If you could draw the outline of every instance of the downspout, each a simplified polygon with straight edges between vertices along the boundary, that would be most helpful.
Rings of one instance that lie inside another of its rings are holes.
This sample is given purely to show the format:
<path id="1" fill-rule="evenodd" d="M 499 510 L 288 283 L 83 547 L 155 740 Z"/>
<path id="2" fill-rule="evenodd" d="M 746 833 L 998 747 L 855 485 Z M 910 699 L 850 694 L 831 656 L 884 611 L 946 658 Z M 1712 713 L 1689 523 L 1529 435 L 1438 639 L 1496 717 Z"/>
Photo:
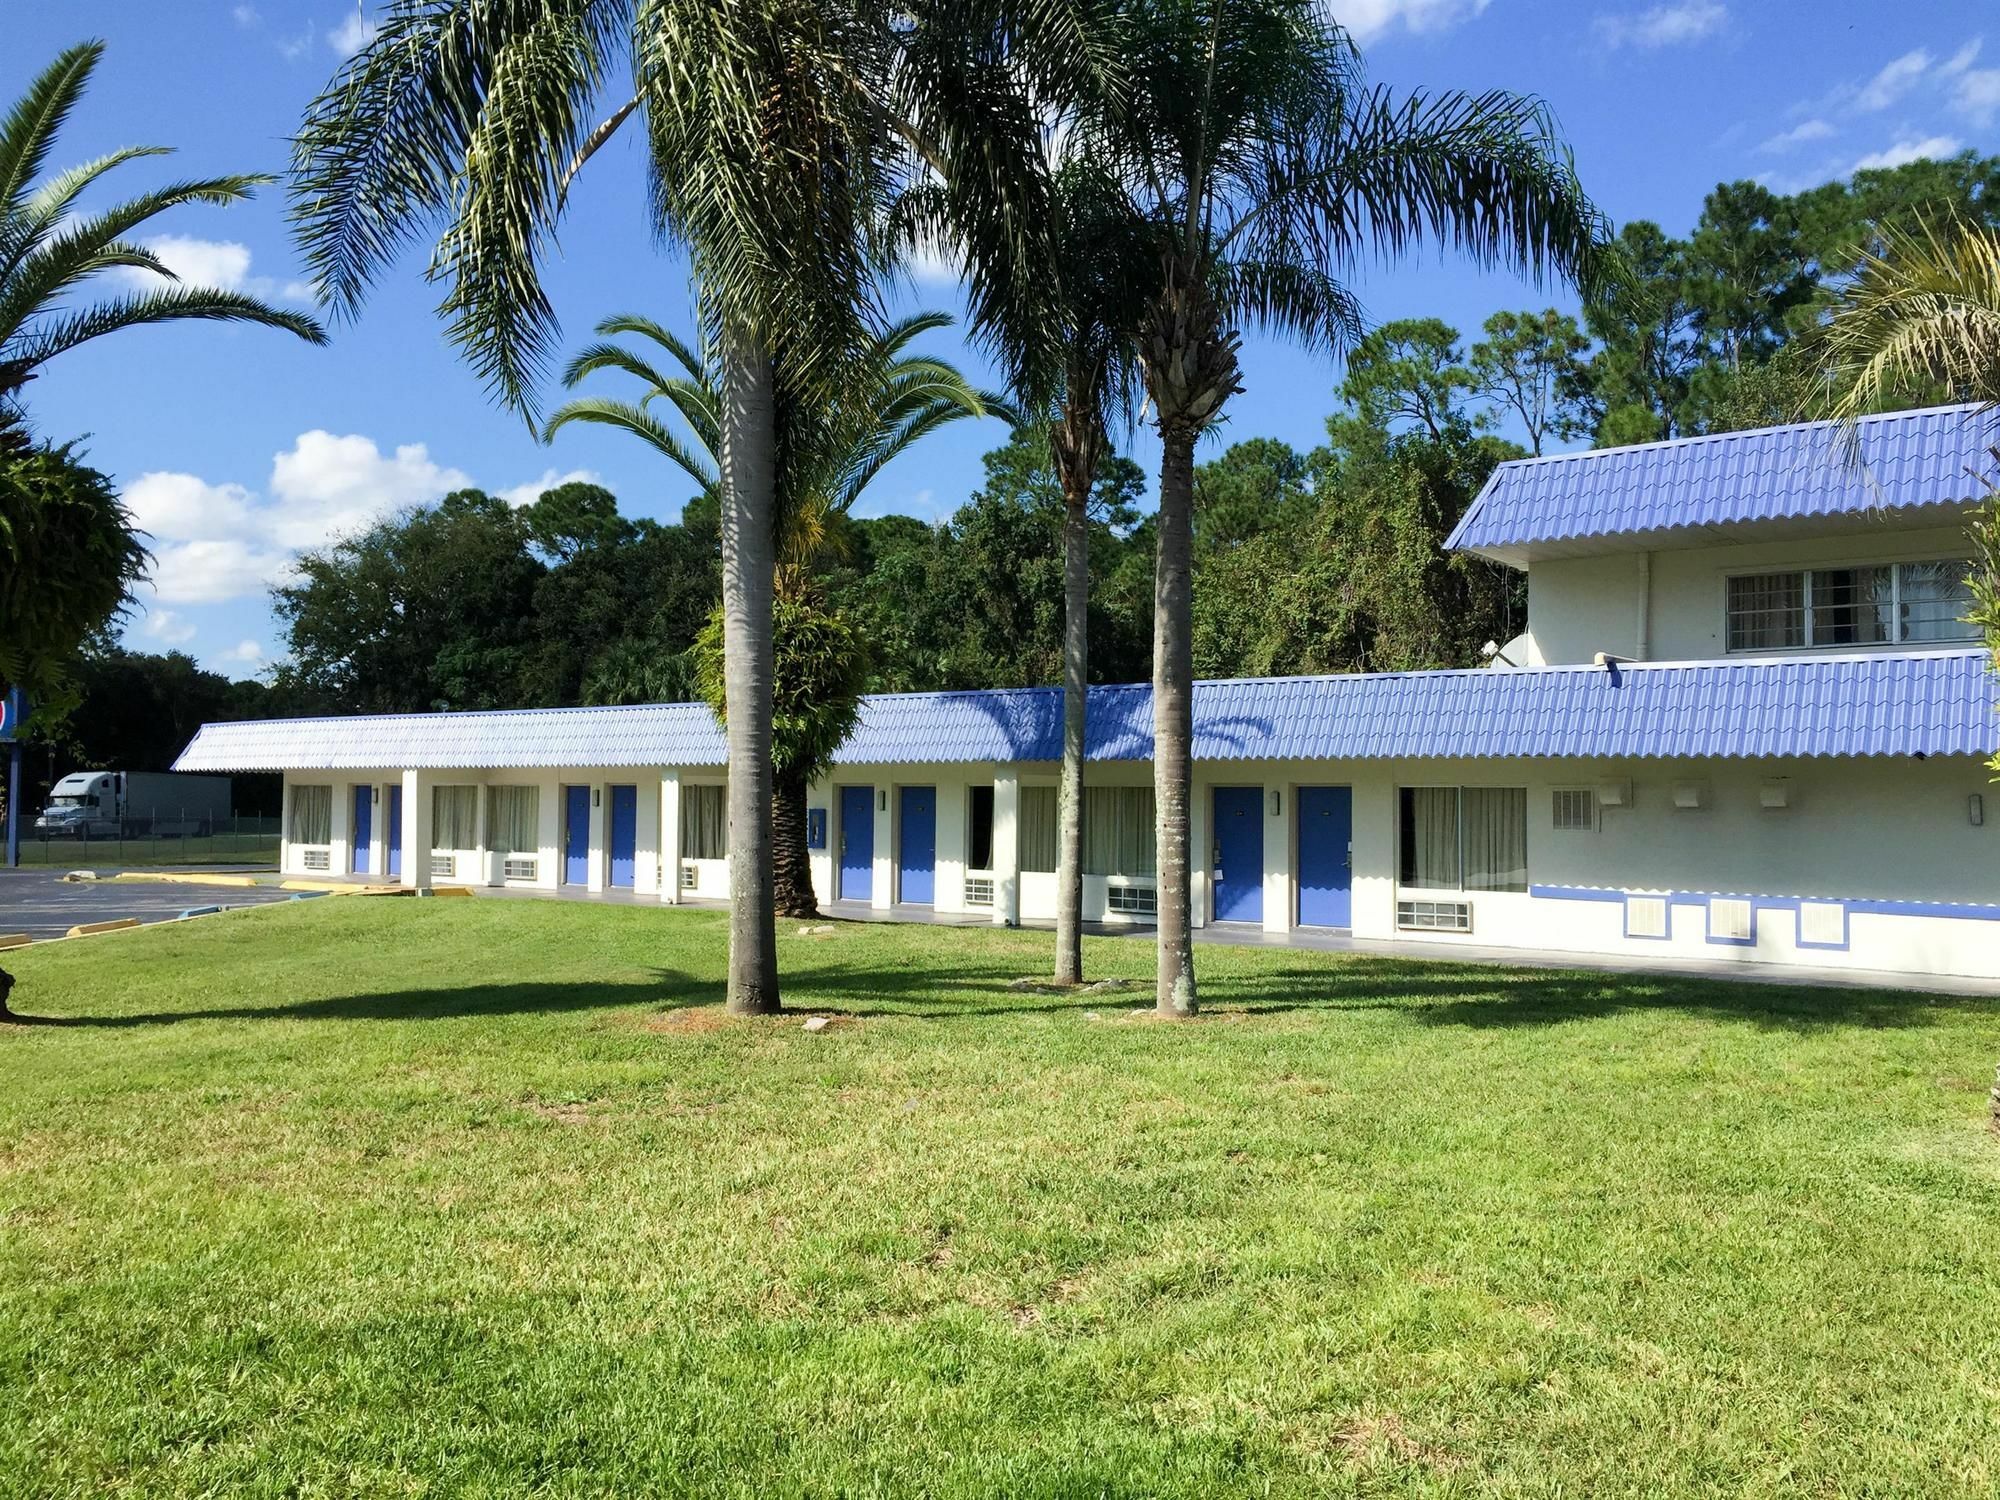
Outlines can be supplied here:
<path id="1" fill-rule="evenodd" d="M 1650 609 L 1652 574 L 1652 553 L 1643 550 L 1639 555 L 1639 566 L 1636 646 L 1634 659 L 1641 661 L 1649 660 L 1651 653 Z"/>

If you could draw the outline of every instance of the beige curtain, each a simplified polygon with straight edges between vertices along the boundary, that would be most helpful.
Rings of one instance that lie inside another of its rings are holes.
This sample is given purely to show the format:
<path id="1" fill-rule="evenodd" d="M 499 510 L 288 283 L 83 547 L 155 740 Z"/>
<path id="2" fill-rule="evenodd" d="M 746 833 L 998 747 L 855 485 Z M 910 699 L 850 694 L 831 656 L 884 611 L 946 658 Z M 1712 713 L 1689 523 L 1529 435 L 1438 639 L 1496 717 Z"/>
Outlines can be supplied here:
<path id="1" fill-rule="evenodd" d="M 1031 786 L 1021 788 L 1019 842 L 1020 870 L 1033 873 L 1053 873 L 1057 867 L 1057 788 Z"/>
<path id="2" fill-rule="evenodd" d="M 433 814 L 432 847 L 441 851 L 474 850 L 477 846 L 477 813 L 479 788 L 475 786 L 438 786 L 433 789 Z"/>
<path id="3" fill-rule="evenodd" d="M 320 846 L 331 843 L 331 823 L 332 789 L 330 785 L 295 785 L 292 790 L 290 841 L 295 844 Z"/>
<path id="4" fill-rule="evenodd" d="M 539 788 L 532 786 L 497 786 L 492 789 L 492 847 L 503 856 L 517 853 L 531 855 L 539 853 Z"/>
<path id="5" fill-rule="evenodd" d="M 1148 877 L 1156 875 L 1155 808 L 1153 789 L 1144 787 L 1086 787 L 1084 797 L 1084 872 L 1095 876 Z"/>
<path id="6" fill-rule="evenodd" d="M 1401 836 L 1400 884 L 1414 889 L 1459 889 L 1460 883 L 1458 818 L 1460 793 L 1456 787 L 1407 787 L 1400 790 Z"/>
<path id="7" fill-rule="evenodd" d="M 1527 887 L 1526 788 L 1465 788 L 1463 795 L 1465 889 L 1475 891 L 1525 891 Z"/>
<path id="8" fill-rule="evenodd" d="M 684 785 L 681 791 L 681 857 L 685 859 L 719 860 L 727 857 L 728 851 L 725 787 L 713 785 Z"/>

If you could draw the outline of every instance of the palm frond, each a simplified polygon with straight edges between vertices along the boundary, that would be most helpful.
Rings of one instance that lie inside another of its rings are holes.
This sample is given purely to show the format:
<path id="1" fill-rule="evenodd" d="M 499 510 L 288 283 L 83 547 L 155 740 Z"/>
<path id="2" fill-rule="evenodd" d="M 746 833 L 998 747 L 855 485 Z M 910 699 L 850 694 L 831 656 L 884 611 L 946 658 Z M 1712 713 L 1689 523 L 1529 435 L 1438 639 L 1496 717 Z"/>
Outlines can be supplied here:
<path id="1" fill-rule="evenodd" d="M 713 493 L 719 482 L 712 456 L 688 446 L 647 409 L 636 403 L 600 397 L 582 397 L 566 403 L 553 412 L 543 433 L 545 442 L 570 423 L 584 422 L 608 426 L 633 434 L 704 486 L 705 492 Z"/>
<path id="2" fill-rule="evenodd" d="M 80 99 L 106 47 L 102 41 L 90 40 L 66 49 L 38 75 L 0 124 L 0 218 L 11 218 L 20 208 L 30 184 L 41 174 L 59 132 Z"/>
<path id="3" fill-rule="evenodd" d="M 279 328 L 317 345 L 326 343 L 326 331 L 309 315 L 272 307 L 246 294 L 210 288 L 176 286 L 110 300 L 75 313 L 39 323 L 0 351 L 0 394 L 17 387 L 49 360 L 94 339 L 130 328 L 188 320 L 239 322 Z"/>
<path id="4" fill-rule="evenodd" d="M 1825 363 L 1835 392 L 1834 415 L 1845 422 L 1878 410 L 1924 399 L 1936 391 L 1960 400 L 2000 401 L 2000 238 L 1973 226 L 1940 227 L 1921 220 L 1914 228 L 1884 228 L 1882 249 L 1865 257 L 1857 278 L 1844 290 L 1825 333 Z"/>

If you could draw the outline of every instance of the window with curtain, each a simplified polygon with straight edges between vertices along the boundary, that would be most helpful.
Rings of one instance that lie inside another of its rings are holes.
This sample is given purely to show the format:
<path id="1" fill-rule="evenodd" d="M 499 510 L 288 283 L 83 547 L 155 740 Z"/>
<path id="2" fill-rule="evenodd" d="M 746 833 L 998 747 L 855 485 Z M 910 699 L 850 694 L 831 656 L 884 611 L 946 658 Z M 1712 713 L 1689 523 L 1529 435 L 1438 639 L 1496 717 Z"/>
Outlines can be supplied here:
<path id="1" fill-rule="evenodd" d="M 1732 576 L 1726 580 L 1726 640 L 1729 651 L 1956 641 L 1974 639 L 1978 632 L 1964 619 L 1972 604 L 1968 582 L 1969 564 L 1961 559 L 1924 561 Z"/>
<path id="2" fill-rule="evenodd" d="M 290 842 L 301 845 L 328 845 L 331 841 L 332 786 L 328 785 L 295 785 L 292 790 Z"/>
<path id="3" fill-rule="evenodd" d="M 683 859 L 720 860 L 728 856 L 727 824 L 724 787 L 715 785 L 682 785 L 681 792 L 680 854 Z"/>
<path id="4" fill-rule="evenodd" d="M 1032 786 L 1021 788 L 1019 842 L 1020 870 L 1032 873 L 1053 873 L 1057 867 L 1057 788 Z"/>
<path id="5" fill-rule="evenodd" d="M 987 871 L 992 869 L 994 806 L 994 789 L 991 785 L 974 786 L 969 789 L 968 812 L 967 867 L 972 870 Z"/>
<path id="6" fill-rule="evenodd" d="M 492 848 L 503 856 L 514 854 L 536 855 L 539 851 L 539 788 L 532 786 L 503 786 L 492 787 Z"/>
<path id="7" fill-rule="evenodd" d="M 1464 885 L 1466 890 L 1522 892 L 1527 888 L 1526 826 L 1527 804 L 1525 788 L 1464 788 L 1461 807 L 1465 868 Z"/>
<path id="8" fill-rule="evenodd" d="M 471 850 L 477 847 L 477 817 L 479 790 L 478 786 L 438 786 L 433 789 L 432 847 L 441 850 Z"/>
<path id="9" fill-rule="evenodd" d="M 1095 876 L 1152 877 L 1156 872 L 1154 792 L 1151 787 L 1086 787 L 1084 795 L 1084 872 Z"/>
<path id="10" fill-rule="evenodd" d="M 1527 890 L 1526 788 L 1458 787 L 1406 787 L 1399 790 L 1399 884 L 1412 889 L 1521 892 Z"/>

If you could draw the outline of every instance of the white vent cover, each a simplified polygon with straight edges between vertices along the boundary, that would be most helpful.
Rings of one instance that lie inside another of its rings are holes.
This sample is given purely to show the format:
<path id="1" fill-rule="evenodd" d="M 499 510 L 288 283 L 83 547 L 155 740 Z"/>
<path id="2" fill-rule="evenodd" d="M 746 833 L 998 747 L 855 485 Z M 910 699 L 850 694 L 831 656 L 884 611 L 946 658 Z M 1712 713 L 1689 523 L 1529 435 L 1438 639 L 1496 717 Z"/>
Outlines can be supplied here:
<path id="1" fill-rule="evenodd" d="M 1597 798 L 1600 807 L 1629 807 L 1633 805 L 1633 794 L 1632 783 L 1628 780 L 1611 780 L 1598 783 Z"/>
<path id="2" fill-rule="evenodd" d="M 1845 908 L 1841 903 L 1804 901 L 1799 905 L 1798 935 L 1800 943 L 1831 947 L 1844 947 L 1847 941 Z"/>
<path id="3" fill-rule="evenodd" d="M 1784 809 L 1790 807 L 1790 784 L 1787 779 L 1764 780 L 1760 788 L 1760 807 L 1771 810 Z"/>
<path id="4" fill-rule="evenodd" d="M 1470 903 L 1461 901 L 1414 900 L 1400 900 L 1397 904 L 1398 927 L 1406 929 L 1418 930 L 1472 932 L 1472 912 Z"/>
<path id="5" fill-rule="evenodd" d="M 692 865 L 684 864 L 680 869 L 679 888 L 685 891 L 691 891 L 697 889 L 698 883 L 698 871 Z"/>
<path id="6" fill-rule="evenodd" d="M 330 851 L 322 848 L 303 849 L 301 859 L 302 867 L 311 871 L 329 871 L 331 867 Z"/>
<path id="7" fill-rule="evenodd" d="M 430 873 L 433 878 L 453 878 L 455 869 L 453 857 L 449 854 L 433 854 L 430 863 Z"/>
<path id="8" fill-rule="evenodd" d="M 1717 940 L 1748 942 L 1752 937 L 1752 904 L 1749 900 L 1734 898 L 1712 898 L 1709 903 L 1709 938 Z"/>
<path id="9" fill-rule="evenodd" d="M 1662 939 L 1669 937 L 1669 910 L 1667 897 L 1655 895 L 1631 895 L 1626 898 L 1626 931 L 1630 937 Z"/>
<path id="10" fill-rule="evenodd" d="M 1145 915 L 1157 914 L 1157 898 L 1155 890 L 1151 887 L 1113 885 L 1109 887 L 1107 893 L 1107 904 L 1110 911 Z"/>
<path id="11" fill-rule="evenodd" d="M 1553 792 L 1553 828 L 1558 831 L 1594 831 L 1597 825 L 1596 799 L 1590 789 L 1569 789 L 1559 788 Z"/>
<path id="12" fill-rule="evenodd" d="M 517 857 L 505 859 L 503 867 L 503 876 L 507 879 L 532 880 L 536 878 L 539 861 L 534 857 Z"/>
<path id="13" fill-rule="evenodd" d="M 1707 807 L 1710 802 L 1710 791 L 1707 783 L 1699 781 L 1681 781 L 1675 783 L 1673 789 L 1673 804 L 1678 809 L 1699 809 Z"/>
<path id="14" fill-rule="evenodd" d="M 965 883 L 964 903 L 969 906 L 991 907 L 994 902 L 994 879 L 990 876 L 967 876 Z"/>

